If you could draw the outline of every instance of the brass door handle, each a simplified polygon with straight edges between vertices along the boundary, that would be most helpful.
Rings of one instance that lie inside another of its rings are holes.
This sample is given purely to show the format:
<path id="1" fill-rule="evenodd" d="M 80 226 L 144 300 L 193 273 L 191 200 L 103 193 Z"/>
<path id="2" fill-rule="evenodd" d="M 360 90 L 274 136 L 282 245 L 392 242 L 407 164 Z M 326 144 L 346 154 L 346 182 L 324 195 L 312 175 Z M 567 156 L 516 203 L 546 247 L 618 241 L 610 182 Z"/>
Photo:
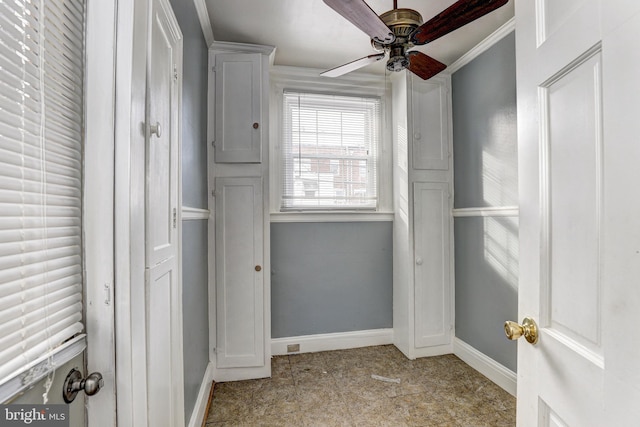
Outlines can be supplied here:
<path id="1" fill-rule="evenodd" d="M 538 329 L 537 325 L 533 319 L 526 316 L 523 320 L 521 325 L 516 322 L 510 321 L 506 321 L 504 325 L 505 334 L 508 339 L 512 340 L 516 340 L 522 336 L 524 336 L 527 341 L 532 344 L 536 344 L 539 338 Z"/>

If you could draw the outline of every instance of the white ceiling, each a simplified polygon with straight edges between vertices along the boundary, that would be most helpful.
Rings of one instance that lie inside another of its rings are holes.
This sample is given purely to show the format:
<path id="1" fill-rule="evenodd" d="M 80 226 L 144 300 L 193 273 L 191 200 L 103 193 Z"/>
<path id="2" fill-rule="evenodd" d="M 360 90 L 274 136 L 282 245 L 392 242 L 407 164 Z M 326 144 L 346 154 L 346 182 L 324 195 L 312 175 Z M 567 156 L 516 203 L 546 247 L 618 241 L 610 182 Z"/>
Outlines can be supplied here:
<path id="1" fill-rule="evenodd" d="M 374 53 L 367 35 L 362 32 L 330 8 L 321 0 L 205 0 L 215 40 L 233 42 L 271 45 L 276 47 L 275 64 L 323 69 L 329 69 Z M 513 0 L 507 5 L 429 44 L 415 48 L 449 65 L 514 16 Z M 398 7 L 414 9 L 419 12 L 426 21 L 455 2 L 455 0 L 398 0 Z M 366 0 L 375 13 L 381 14 L 393 8 L 393 0 Z M 384 73 L 384 60 L 362 69 L 367 72 Z"/>

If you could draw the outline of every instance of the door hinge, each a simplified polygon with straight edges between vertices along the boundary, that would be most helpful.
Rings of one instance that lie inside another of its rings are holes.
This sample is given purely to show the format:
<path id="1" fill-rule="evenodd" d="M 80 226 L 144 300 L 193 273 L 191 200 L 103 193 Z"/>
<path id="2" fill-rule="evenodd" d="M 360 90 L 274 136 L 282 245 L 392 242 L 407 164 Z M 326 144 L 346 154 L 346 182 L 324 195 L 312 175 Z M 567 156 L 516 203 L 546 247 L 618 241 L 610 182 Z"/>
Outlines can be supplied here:
<path id="1" fill-rule="evenodd" d="M 174 71 L 173 78 L 174 76 L 174 81 L 177 81 L 178 79 L 178 72 L 177 65 L 174 65 Z"/>
<path id="2" fill-rule="evenodd" d="M 111 303 L 111 290 L 109 282 L 104 284 L 105 299 L 104 304 L 106 305 L 110 305 Z"/>
<path id="3" fill-rule="evenodd" d="M 177 228 L 177 209 L 175 208 L 173 208 L 173 227 L 174 229 Z"/>
<path id="4" fill-rule="evenodd" d="M 215 190 L 212 190 L 211 192 L 211 196 L 215 198 L 216 194 L 215 195 Z"/>

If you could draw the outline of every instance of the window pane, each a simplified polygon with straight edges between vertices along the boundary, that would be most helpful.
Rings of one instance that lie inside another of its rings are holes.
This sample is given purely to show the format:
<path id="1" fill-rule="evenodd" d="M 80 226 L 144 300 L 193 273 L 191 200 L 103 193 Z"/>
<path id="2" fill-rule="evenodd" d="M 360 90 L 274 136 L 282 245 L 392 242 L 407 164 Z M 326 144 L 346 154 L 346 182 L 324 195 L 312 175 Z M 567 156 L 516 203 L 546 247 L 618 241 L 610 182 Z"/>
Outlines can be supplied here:
<path id="1" fill-rule="evenodd" d="M 380 131 L 380 98 L 297 93 L 288 91 L 284 93 L 283 152 L 283 190 L 282 209 L 375 209 L 377 205 L 377 149 Z"/>

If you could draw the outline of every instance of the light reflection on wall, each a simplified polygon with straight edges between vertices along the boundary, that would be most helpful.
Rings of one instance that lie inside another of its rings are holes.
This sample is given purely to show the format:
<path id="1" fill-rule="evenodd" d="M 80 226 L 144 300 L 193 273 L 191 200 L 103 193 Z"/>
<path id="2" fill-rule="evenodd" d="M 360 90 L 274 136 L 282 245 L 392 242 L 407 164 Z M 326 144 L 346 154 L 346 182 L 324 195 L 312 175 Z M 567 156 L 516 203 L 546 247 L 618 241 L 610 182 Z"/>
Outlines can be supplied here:
<path id="1" fill-rule="evenodd" d="M 518 227 L 518 217 L 484 217 L 484 258 L 488 265 L 490 266 L 514 289 L 518 289 L 518 262 L 519 250 Z"/>
<path id="2" fill-rule="evenodd" d="M 515 205 L 518 199 L 517 190 L 517 165 L 514 154 L 516 149 L 517 139 L 515 123 L 515 119 L 511 110 L 500 110 L 491 116 L 488 131 L 491 136 L 491 143 L 482 149 L 482 187 L 483 199 L 487 206 L 497 207 Z"/>
<path id="3" fill-rule="evenodd" d="M 408 141 L 406 125 L 398 124 L 396 130 L 396 137 L 397 145 L 396 160 L 399 173 L 396 173 L 395 178 L 396 184 L 394 185 L 395 189 L 398 193 L 398 199 L 397 208 L 399 213 L 402 217 L 403 221 L 407 222 L 409 221 L 408 214 L 409 195 L 408 172 Z"/>

